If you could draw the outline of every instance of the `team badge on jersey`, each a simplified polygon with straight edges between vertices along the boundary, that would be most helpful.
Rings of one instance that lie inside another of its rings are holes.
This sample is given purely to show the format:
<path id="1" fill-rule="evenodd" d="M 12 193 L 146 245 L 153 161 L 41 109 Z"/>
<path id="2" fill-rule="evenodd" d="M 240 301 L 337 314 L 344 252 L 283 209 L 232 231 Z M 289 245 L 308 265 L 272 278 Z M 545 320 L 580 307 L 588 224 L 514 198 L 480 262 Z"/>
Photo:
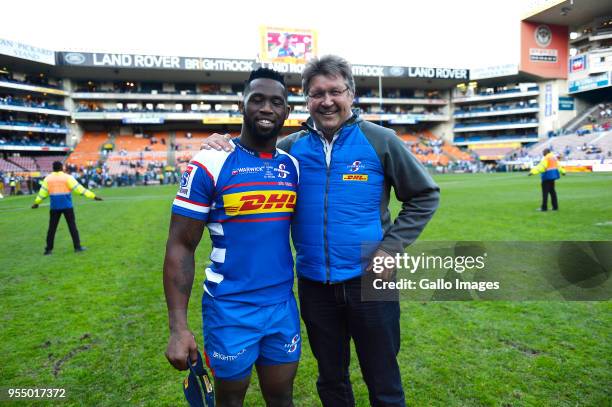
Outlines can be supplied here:
<path id="1" fill-rule="evenodd" d="M 290 172 L 286 170 L 286 165 L 281 163 L 281 165 L 280 163 L 277 170 L 275 167 L 274 171 L 277 172 L 277 177 L 283 179 L 290 175 Z"/>
<path id="2" fill-rule="evenodd" d="M 185 197 L 189 197 L 192 183 L 195 176 L 196 170 L 197 172 L 197 167 L 190 165 L 189 164 L 182 176 L 179 190 L 177 194 Z"/>

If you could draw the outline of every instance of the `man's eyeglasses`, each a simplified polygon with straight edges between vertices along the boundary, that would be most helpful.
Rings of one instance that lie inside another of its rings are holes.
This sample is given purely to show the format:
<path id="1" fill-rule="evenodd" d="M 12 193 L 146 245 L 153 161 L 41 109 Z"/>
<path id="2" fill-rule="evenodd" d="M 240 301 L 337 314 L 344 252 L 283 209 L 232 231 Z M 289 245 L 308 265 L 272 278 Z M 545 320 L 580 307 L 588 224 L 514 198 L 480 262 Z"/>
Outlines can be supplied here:
<path id="1" fill-rule="evenodd" d="M 320 100 L 324 99 L 326 95 L 328 95 L 332 98 L 337 98 L 341 96 L 350 89 L 349 88 L 348 85 L 344 90 L 334 89 L 328 90 L 330 91 L 319 90 L 308 93 L 308 97 L 314 100 Z"/>

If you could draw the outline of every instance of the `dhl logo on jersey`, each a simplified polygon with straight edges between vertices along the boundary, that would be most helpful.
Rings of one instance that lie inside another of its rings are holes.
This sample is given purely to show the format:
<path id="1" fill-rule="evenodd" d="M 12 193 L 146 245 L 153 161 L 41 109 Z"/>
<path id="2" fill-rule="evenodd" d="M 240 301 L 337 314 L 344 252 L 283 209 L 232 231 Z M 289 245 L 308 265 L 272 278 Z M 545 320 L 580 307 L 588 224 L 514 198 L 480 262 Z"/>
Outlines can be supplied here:
<path id="1" fill-rule="evenodd" d="M 295 207 L 296 195 L 295 191 L 283 190 L 266 190 L 264 191 L 252 191 L 223 195 L 224 206 L 226 215 L 231 216 L 269 213 L 288 212 L 293 212 Z"/>
<path id="2" fill-rule="evenodd" d="M 343 178 L 342 176 L 343 181 L 368 181 L 368 175 L 366 174 L 343 174 Z"/>

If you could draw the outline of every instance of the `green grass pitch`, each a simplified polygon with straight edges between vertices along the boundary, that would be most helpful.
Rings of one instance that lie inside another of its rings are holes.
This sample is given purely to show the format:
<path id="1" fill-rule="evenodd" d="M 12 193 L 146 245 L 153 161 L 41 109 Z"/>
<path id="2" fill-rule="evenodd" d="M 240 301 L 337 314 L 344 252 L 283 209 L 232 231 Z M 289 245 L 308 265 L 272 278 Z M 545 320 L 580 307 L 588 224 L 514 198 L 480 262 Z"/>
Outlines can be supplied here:
<path id="1" fill-rule="evenodd" d="M 75 196 L 76 215 L 82 241 L 89 251 L 75 255 L 64 220 L 59 226 L 53 256 L 42 256 L 48 219 L 48 203 L 37 210 L 29 209 L 34 197 L 10 197 L 0 200 L 0 388 L 65 388 L 67 397 L 60 405 L 117 406 L 133 405 L 154 406 L 184 405 L 180 381 L 185 375 L 174 370 L 163 357 L 168 336 L 166 309 L 162 285 L 162 267 L 171 203 L 176 186 L 109 189 L 98 191 L 106 200 L 98 203 Z M 606 406 L 611 404 L 612 374 L 612 307 L 610 302 L 401 302 L 402 345 L 399 358 L 408 405 L 420 406 Z M 429 240 L 612 240 L 612 174 L 570 174 L 558 182 L 560 212 L 536 213 L 540 198 L 539 179 L 518 174 L 437 175 L 442 192 L 441 206 L 420 239 Z M 295 385 L 295 405 L 308 407 L 320 405 L 315 389 L 316 367 L 304 330 L 303 354 Z M 197 252 L 197 274 L 190 304 L 189 322 L 201 346 L 200 300 L 203 271 L 210 245 L 206 236 Z M 356 358 L 351 361 L 351 375 L 359 407 L 369 405 Z M 263 406 L 255 374 L 245 404 L 249 406 Z M 38 405 L 42 402 L 18 401 L 15 405 Z M 399 204 L 393 201 L 395 214 Z"/>

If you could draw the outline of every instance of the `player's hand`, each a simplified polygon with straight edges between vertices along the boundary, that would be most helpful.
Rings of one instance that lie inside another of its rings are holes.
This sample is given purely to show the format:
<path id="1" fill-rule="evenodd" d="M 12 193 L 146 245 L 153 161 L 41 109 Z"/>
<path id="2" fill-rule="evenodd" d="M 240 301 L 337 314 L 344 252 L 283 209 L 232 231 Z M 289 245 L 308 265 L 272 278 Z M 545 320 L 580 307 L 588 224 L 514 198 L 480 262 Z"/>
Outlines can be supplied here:
<path id="1" fill-rule="evenodd" d="M 99 201 L 103 201 L 103 198 L 98 196 L 96 196 L 95 195 L 94 200 Z"/>
<path id="2" fill-rule="evenodd" d="M 233 151 L 233 146 L 229 143 L 229 139 L 230 135 L 228 134 L 223 135 L 216 133 L 214 133 L 204 140 L 201 145 L 201 149 L 205 149 L 207 150 L 214 149 L 218 151 L 222 150 L 228 152 Z"/>
<path id="3" fill-rule="evenodd" d="M 40 206 L 38 204 L 34 204 L 30 207 L 33 209 L 36 209 Z"/>
<path id="4" fill-rule="evenodd" d="M 382 279 L 386 281 L 391 281 L 394 275 L 395 271 L 395 266 L 389 268 L 384 266 L 385 264 L 385 260 L 389 263 L 395 265 L 395 257 L 384 251 L 379 248 L 375 253 L 370 263 L 366 269 L 366 273 L 370 273 L 374 274 Z M 382 267 L 384 270 L 374 270 L 374 259 L 376 259 L 377 268 Z M 394 261 L 386 260 L 388 258 L 394 259 L 392 260 Z"/>
<path id="5" fill-rule="evenodd" d="M 189 368 L 186 364 L 188 354 L 193 364 L 197 361 L 197 345 L 194 336 L 191 331 L 187 329 L 182 330 L 172 332 L 170 337 L 165 355 L 172 366 L 179 370 L 185 370 Z"/>

